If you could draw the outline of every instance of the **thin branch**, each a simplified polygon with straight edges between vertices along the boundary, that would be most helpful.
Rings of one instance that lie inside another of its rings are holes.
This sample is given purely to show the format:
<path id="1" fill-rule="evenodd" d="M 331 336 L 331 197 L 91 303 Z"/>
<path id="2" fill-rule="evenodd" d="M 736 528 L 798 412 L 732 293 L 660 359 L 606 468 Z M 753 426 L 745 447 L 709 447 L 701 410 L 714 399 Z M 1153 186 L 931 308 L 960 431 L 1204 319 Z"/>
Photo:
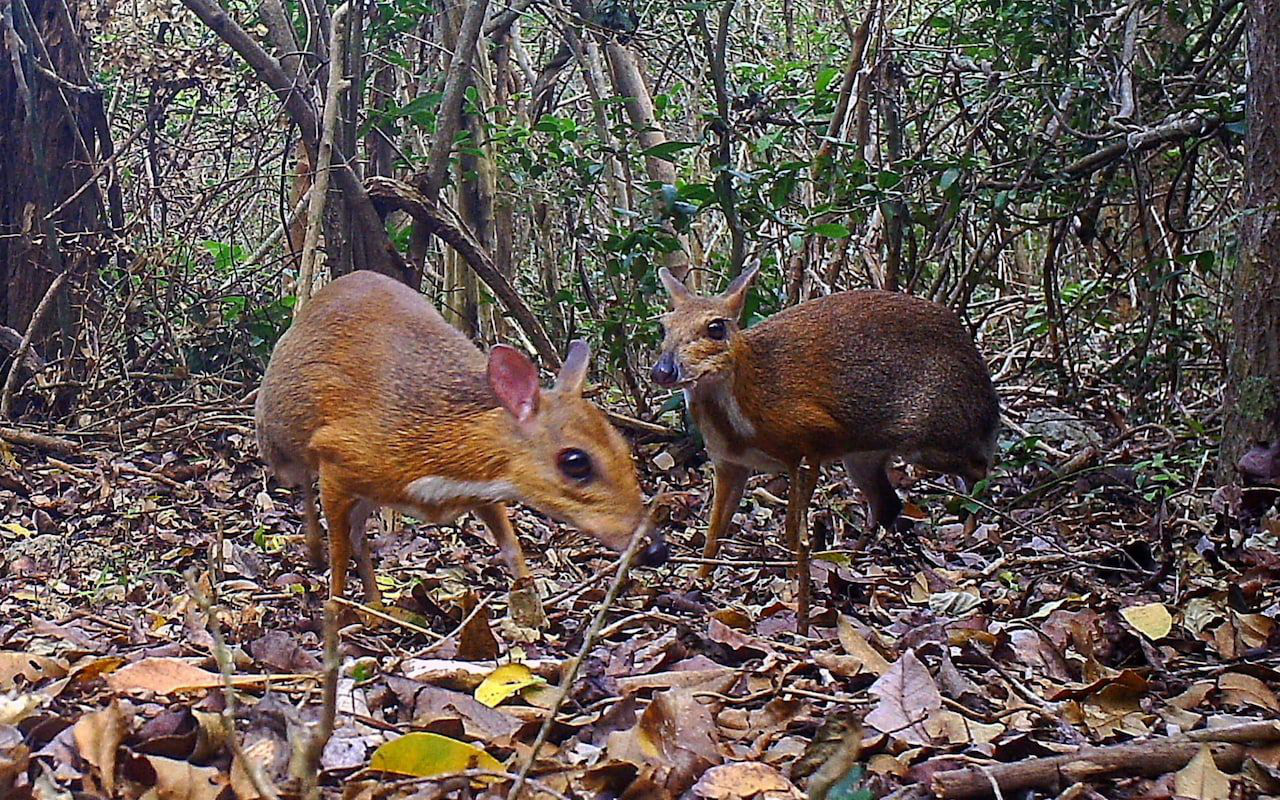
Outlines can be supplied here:
<path id="1" fill-rule="evenodd" d="M 459 127 L 464 91 L 469 83 L 470 71 L 475 55 L 482 24 L 488 9 L 489 0 L 473 0 L 468 7 L 457 35 L 457 46 L 448 67 L 447 76 L 440 104 L 436 133 L 427 157 L 428 171 L 426 179 L 419 187 L 427 198 L 433 202 L 437 200 L 448 176 L 450 156 Z"/>
<path id="2" fill-rule="evenodd" d="M 309 193 L 310 199 L 296 297 L 295 313 L 301 310 L 310 297 L 313 285 L 317 246 L 324 219 L 334 145 L 334 137 L 341 94 L 350 84 L 344 77 L 343 61 L 344 25 L 349 7 L 346 2 L 333 13 L 329 51 L 331 58 L 319 148 L 312 186 Z"/>
<path id="3" fill-rule="evenodd" d="M 10 365 L 0 398 L 0 419 L 8 419 L 11 415 L 13 395 L 17 387 L 20 368 L 32 346 L 33 340 L 45 317 L 51 309 L 55 298 L 67 279 L 68 272 L 62 272 L 55 277 L 31 315 L 26 331 L 16 351 Z"/>
<path id="4" fill-rule="evenodd" d="M 0 440 L 15 444 L 67 455 L 80 453 L 80 446 L 73 442 L 63 439 L 20 429 L 0 426 Z"/>
<path id="5" fill-rule="evenodd" d="M 278 96 L 291 120 L 298 125 L 305 141 L 318 145 L 321 129 L 310 93 L 306 87 L 295 84 L 278 61 L 265 50 L 213 0 L 182 0 L 213 32 L 243 58 L 260 80 Z M 364 254 L 371 260 L 363 266 L 404 280 L 408 275 L 403 260 L 390 241 L 357 174 L 349 163 L 349 155 L 335 146 L 333 159 L 335 178 L 344 200 L 361 230 L 374 245 Z"/>
<path id="6" fill-rule="evenodd" d="M 372 176 L 367 181 L 367 189 L 370 197 L 384 212 L 393 209 L 406 212 L 427 231 L 434 234 L 454 248 L 477 275 L 492 291 L 526 336 L 548 368 L 557 368 L 561 362 L 560 356 L 542 324 L 516 290 L 511 281 L 498 270 L 490 254 L 468 229 L 447 217 L 439 207 L 411 185 L 391 178 Z"/>
<path id="7" fill-rule="evenodd" d="M 1179 769 L 1187 763 L 1208 743 L 1230 743 L 1225 749 L 1214 753 L 1218 765 L 1234 770 L 1241 761 L 1245 744 L 1267 744 L 1280 742 L 1280 721 L 1258 721 L 1200 730 L 1177 736 L 1159 737 L 1118 745 L 1082 748 L 1070 754 L 936 772 L 931 779 L 931 788 L 940 798 L 969 798 L 990 796 L 998 792 L 1011 793 L 1036 788 L 1045 788 L 1120 775 L 1156 776 Z"/>
<path id="8" fill-rule="evenodd" d="M 594 645 L 608 613 L 625 583 L 632 561 L 649 531 L 649 526 L 641 524 L 633 533 L 630 542 L 621 557 L 613 580 L 585 635 L 581 646 L 562 682 L 561 689 L 545 718 L 514 784 L 507 795 L 506 800 L 517 800 L 555 721 L 560 708 L 572 689 L 580 666 Z"/>

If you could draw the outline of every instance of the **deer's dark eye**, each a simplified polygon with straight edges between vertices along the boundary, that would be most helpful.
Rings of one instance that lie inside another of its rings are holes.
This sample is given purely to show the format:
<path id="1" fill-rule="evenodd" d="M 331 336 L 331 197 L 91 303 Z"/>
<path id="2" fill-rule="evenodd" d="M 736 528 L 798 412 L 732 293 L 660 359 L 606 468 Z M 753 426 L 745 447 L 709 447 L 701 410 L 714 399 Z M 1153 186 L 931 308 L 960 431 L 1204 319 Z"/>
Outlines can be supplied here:
<path id="1" fill-rule="evenodd" d="M 727 338 L 728 330 L 726 321 L 722 319 L 716 319 L 707 324 L 707 333 L 708 337 L 714 340 L 721 341 Z"/>
<path id="2" fill-rule="evenodd" d="M 560 452 L 557 457 L 557 465 L 562 474 L 571 479 L 580 482 L 589 481 L 593 476 L 594 468 L 590 456 L 583 450 L 576 448 L 569 448 Z"/>

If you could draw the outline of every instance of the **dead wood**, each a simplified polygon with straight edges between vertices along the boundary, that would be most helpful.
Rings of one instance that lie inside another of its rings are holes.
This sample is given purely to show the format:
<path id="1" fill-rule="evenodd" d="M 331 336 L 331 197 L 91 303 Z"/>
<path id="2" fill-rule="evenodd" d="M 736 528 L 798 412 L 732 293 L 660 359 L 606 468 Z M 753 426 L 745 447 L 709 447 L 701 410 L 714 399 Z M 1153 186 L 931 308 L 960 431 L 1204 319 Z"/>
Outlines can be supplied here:
<path id="1" fill-rule="evenodd" d="M 24 337 L 20 332 L 7 326 L 0 325 L 0 347 L 12 352 L 19 350 Z M 22 364 L 29 372 L 36 372 L 44 368 L 46 362 L 34 348 L 29 347 L 22 359 Z"/>
<path id="2" fill-rule="evenodd" d="M 366 186 L 369 195 L 382 214 L 396 209 L 408 213 L 415 222 L 453 247 L 492 291 L 529 340 L 547 368 L 557 368 L 561 362 L 560 356 L 543 326 L 506 276 L 499 271 L 491 256 L 473 234 L 462 225 L 449 217 L 434 203 L 408 183 L 390 178 L 375 176 L 367 179 Z"/>
<path id="3" fill-rule="evenodd" d="M 1244 745 L 1280 742 L 1280 721 L 1262 721 L 1195 731 L 1187 734 L 1104 747 L 1088 747 L 1069 754 L 939 772 L 932 777 L 931 788 L 939 798 L 971 798 L 992 796 L 997 786 L 1002 794 L 1033 788 L 1060 789 L 1079 782 L 1118 776 L 1157 776 L 1182 768 L 1195 756 L 1203 744 L 1211 743 L 1215 761 L 1221 769 L 1233 771 L 1239 767 L 1246 749 Z"/>
<path id="4" fill-rule="evenodd" d="M 16 350 L 0 395 L 0 418 L 7 418 L 11 415 L 13 395 L 18 385 L 19 369 L 32 346 L 33 341 L 45 317 L 53 307 L 53 303 L 67 278 L 67 271 L 58 274 L 50 284 L 31 316 L 25 333 Z"/>
<path id="5" fill-rule="evenodd" d="M 80 451 L 80 446 L 72 441 L 19 429 L 0 426 L 0 439 L 10 443 L 63 454 L 74 454 Z"/>

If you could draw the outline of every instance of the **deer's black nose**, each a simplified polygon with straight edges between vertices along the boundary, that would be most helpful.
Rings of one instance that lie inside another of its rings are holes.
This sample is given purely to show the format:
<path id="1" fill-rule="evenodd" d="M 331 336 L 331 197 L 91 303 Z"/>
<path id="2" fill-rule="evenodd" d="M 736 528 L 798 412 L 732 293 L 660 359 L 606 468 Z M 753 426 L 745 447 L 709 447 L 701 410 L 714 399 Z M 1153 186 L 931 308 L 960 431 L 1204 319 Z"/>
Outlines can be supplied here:
<path id="1" fill-rule="evenodd" d="M 678 376 L 678 371 L 674 357 L 671 353 L 664 353 L 654 365 L 651 371 L 651 377 L 658 385 L 666 387 L 674 386 L 677 382 Z"/>
<path id="2" fill-rule="evenodd" d="M 661 533 L 655 531 L 650 537 L 650 542 L 641 555 L 641 563 L 645 566 L 655 567 L 665 564 L 669 557 L 669 551 L 664 538 Z"/>

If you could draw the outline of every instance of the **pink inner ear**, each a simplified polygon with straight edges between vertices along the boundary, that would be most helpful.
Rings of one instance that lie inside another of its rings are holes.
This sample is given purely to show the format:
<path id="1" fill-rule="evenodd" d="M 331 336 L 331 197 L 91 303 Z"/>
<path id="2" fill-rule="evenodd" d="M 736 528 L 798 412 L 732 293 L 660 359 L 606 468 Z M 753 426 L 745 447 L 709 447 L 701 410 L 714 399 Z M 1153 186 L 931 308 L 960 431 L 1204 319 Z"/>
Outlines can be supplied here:
<path id="1" fill-rule="evenodd" d="M 504 345 L 496 345 L 490 350 L 487 372 L 488 381 L 503 407 L 520 422 L 526 422 L 536 413 L 540 394 L 538 370 L 525 355 L 514 348 Z"/>

